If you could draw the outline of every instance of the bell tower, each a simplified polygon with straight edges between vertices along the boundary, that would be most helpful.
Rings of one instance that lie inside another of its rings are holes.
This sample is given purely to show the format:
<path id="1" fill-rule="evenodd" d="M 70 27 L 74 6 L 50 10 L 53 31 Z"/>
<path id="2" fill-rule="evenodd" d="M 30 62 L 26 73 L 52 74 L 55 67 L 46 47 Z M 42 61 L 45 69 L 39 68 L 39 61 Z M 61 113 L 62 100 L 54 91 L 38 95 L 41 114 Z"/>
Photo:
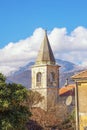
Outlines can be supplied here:
<path id="1" fill-rule="evenodd" d="M 38 54 L 35 64 L 32 68 L 32 90 L 34 91 L 38 91 L 43 97 L 44 95 L 44 100 L 36 106 L 39 107 L 43 108 L 41 109 L 48 110 L 51 106 L 52 108 L 55 104 L 56 105 L 58 98 L 59 82 L 59 68 L 60 66 L 56 64 L 54 56 L 48 39 L 46 31 L 44 31 L 44 38 L 39 51 Z"/>

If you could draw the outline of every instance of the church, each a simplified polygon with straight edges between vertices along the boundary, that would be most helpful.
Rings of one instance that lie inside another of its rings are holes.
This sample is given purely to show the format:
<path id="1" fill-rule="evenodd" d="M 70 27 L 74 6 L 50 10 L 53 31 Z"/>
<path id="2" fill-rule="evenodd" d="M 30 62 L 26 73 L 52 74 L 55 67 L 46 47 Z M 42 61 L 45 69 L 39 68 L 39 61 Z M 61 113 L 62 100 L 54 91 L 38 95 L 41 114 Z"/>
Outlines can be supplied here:
<path id="1" fill-rule="evenodd" d="M 64 88 L 61 89 L 59 89 L 59 70 L 60 66 L 56 64 L 56 62 L 50 45 L 49 40 L 47 36 L 47 32 L 45 30 L 44 33 L 44 37 L 42 42 L 41 45 L 40 49 L 37 56 L 35 64 L 32 67 L 32 84 L 31 89 L 40 93 L 44 98 L 44 100 L 38 104 L 37 105 L 36 107 L 39 107 L 46 111 L 53 107 L 57 105 L 59 98 L 59 94 L 61 98 L 61 95 L 62 89 L 64 90 Z M 74 100 L 75 104 L 74 106 L 76 109 L 76 130 L 87 130 L 87 71 L 84 71 L 72 76 L 72 78 L 76 83 L 76 85 L 74 87 L 75 91 L 74 92 Z M 69 87 L 65 88 L 65 89 L 69 88 L 70 86 Z M 63 95 L 63 99 L 64 101 L 64 97 Z M 70 90 L 71 93 L 71 89 Z M 69 102 L 68 103 L 69 105 Z"/>
<path id="2" fill-rule="evenodd" d="M 32 84 L 31 88 L 33 91 L 37 91 L 38 92 L 43 96 L 44 96 L 44 100 L 36 106 L 39 107 L 40 107 L 45 110 L 49 110 L 49 108 L 55 106 L 57 104 L 58 100 L 59 83 L 59 68 L 60 66 L 56 64 L 56 62 L 50 45 L 49 40 L 47 36 L 47 32 L 45 30 L 44 33 L 44 38 L 41 45 L 40 50 L 39 50 L 37 58 L 35 63 L 32 67 Z"/>

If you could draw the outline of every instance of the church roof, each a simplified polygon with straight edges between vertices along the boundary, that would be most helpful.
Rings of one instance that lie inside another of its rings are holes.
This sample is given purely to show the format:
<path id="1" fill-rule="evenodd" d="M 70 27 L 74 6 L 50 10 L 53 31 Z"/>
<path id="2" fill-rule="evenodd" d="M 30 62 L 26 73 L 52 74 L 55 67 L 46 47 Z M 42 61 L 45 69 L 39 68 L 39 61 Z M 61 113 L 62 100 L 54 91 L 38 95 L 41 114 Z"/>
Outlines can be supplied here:
<path id="1" fill-rule="evenodd" d="M 46 31 L 43 32 L 45 32 L 43 41 L 40 48 L 36 61 L 36 64 L 55 64 L 55 59 L 50 45 L 47 35 Z"/>
<path id="2" fill-rule="evenodd" d="M 68 94 L 74 94 L 74 91 L 72 90 L 74 90 L 76 85 L 75 84 L 71 84 L 69 85 L 65 87 L 65 86 L 59 89 L 59 95 L 61 96 L 66 95 L 64 96 L 68 96 Z"/>
<path id="3" fill-rule="evenodd" d="M 72 76 L 72 79 L 86 79 L 87 77 L 87 70 L 83 71 L 81 71 L 81 72 Z"/>

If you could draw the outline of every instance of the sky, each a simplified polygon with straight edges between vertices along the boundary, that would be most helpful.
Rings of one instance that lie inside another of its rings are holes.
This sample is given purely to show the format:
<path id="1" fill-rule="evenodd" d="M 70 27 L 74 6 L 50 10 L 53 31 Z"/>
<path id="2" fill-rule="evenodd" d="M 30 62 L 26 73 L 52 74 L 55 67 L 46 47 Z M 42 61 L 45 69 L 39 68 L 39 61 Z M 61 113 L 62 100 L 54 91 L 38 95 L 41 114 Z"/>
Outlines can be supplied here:
<path id="1" fill-rule="evenodd" d="M 87 9 L 87 0 L 34 0 L 0 0 L 0 72 L 1 72 L 7 75 L 8 74 L 15 71 L 20 67 L 35 59 L 39 48 L 44 36 L 44 29 L 48 30 L 47 31 L 48 37 L 54 53 L 55 58 L 59 59 L 67 60 L 72 62 L 76 64 L 80 64 L 86 67 L 87 63 L 87 13 L 86 15 Z"/>

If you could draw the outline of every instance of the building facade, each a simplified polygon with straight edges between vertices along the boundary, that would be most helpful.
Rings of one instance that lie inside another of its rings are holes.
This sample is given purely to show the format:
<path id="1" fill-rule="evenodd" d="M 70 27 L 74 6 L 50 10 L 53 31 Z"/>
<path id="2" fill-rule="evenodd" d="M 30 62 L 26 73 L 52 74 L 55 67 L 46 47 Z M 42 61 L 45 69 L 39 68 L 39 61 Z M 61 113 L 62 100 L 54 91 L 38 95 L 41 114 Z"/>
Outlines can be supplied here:
<path id="1" fill-rule="evenodd" d="M 74 110 L 75 106 L 75 86 L 77 85 L 73 84 L 68 84 L 68 85 L 63 87 L 59 89 L 59 98 L 60 102 L 65 104 L 67 107 L 69 113 L 73 111 L 71 110 Z"/>
<path id="2" fill-rule="evenodd" d="M 58 98 L 59 81 L 59 67 L 61 66 L 57 65 L 56 64 L 55 59 L 49 42 L 46 31 L 44 31 L 44 38 L 39 51 L 38 54 L 36 61 L 34 66 L 32 66 L 32 90 L 34 91 L 38 91 L 43 97 L 44 95 L 44 100 L 36 106 L 39 107 L 40 107 L 45 110 L 51 109 L 49 108 L 55 105 L 56 105 Z"/>
<path id="3" fill-rule="evenodd" d="M 83 71 L 71 77 L 73 78 L 73 79 L 76 83 L 75 96 L 76 110 L 76 130 L 87 130 L 87 70 L 85 71 Z"/>

